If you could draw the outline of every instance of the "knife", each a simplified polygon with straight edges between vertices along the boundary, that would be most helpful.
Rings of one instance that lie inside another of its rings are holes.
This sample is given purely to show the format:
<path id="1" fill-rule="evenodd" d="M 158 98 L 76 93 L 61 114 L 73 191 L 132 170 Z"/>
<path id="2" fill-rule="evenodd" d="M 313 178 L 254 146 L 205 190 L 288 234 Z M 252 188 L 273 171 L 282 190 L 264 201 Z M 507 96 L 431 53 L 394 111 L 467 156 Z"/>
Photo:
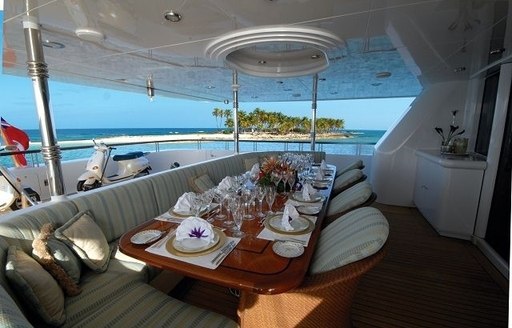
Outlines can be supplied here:
<path id="1" fill-rule="evenodd" d="M 211 263 L 216 264 L 220 263 L 219 260 L 224 258 L 236 245 L 235 241 L 233 240 L 232 240 L 222 248 L 218 254 L 211 260 Z"/>

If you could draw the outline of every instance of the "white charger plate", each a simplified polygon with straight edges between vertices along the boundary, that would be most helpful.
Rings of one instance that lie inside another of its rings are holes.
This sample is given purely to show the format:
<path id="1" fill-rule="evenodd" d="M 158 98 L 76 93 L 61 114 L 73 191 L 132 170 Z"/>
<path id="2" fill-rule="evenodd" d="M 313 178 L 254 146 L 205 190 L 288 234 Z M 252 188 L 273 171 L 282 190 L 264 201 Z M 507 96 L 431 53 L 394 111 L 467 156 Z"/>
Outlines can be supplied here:
<path id="1" fill-rule="evenodd" d="M 300 216 L 296 219 L 292 220 L 290 224 L 294 230 L 286 230 L 282 225 L 282 214 L 279 215 L 276 215 L 269 218 L 263 222 L 265 226 L 272 231 L 283 234 L 292 234 L 294 235 L 307 233 L 313 230 L 315 225 L 308 219 L 304 217 Z"/>
<path id="2" fill-rule="evenodd" d="M 321 207 L 315 206 L 298 206 L 297 209 L 298 212 L 304 214 L 310 215 L 314 215 L 319 213 L 321 209 Z"/>
<path id="3" fill-rule="evenodd" d="M 177 241 L 174 237 L 171 244 L 177 251 L 185 253 L 195 253 L 204 251 L 216 246 L 220 242 L 220 237 L 219 233 L 215 230 L 213 230 L 214 234 L 214 239 L 210 242 L 206 240 L 198 238 L 189 238 Z"/>
<path id="4" fill-rule="evenodd" d="M 312 199 L 308 200 L 305 200 L 303 197 L 301 192 L 297 192 L 292 194 L 291 198 L 298 201 L 303 202 L 307 202 L 314 203 L 322 200 L 322 196 L 318 195 L 313 195 L 309 197 Z"/>
<path id="5" fill-rule="evenodd" d="M 159 238 L 160 238 L 163 233 L 162 231 L 158 230 L 145 230 L 137 233 L 131 237 L 130 241 L 134 244 L 141 244 L 139 245 L 151 243 Z"/>
<path id="6" fill-rule="evenodd" d="M 272 248 L 275 253 L 280 256 L 288 258 L 294 258 L 299 256 L 303 254 L 304 252 L 304 246 L 299 243 L 294 242 L 290 241 L 277 241 L 273 244 Z"/>

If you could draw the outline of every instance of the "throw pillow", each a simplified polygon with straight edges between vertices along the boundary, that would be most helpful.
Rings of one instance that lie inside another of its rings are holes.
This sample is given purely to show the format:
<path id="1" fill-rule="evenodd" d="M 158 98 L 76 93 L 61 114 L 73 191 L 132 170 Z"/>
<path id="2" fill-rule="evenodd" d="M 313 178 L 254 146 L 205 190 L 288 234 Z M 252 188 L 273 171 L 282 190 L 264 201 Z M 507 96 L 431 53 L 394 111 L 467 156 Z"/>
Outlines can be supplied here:
<path id="1" fill-rule="evenodd" d="M 73 249 L 83 262 L 87 266 L 94 271 L 99 272 L 103 272 L 107 269 L 110 258 L 111 250 L 107 241 L 101 229 L 94 220 L 92 214 L 88 211 L 81 211 L 59 228 L 55 230 L 55 237 L 60 240 Z"/>
<path id="2" fill-rule="evenodd" d="M 72 296 L 78 295 L 81 291 L 80 287 L 77 284 L 67 272 L 55 259 L 48 247 L 48 239 L 54 232 L 53 224 L 47 223 L 42 226 L 39 236 L 33 240 L 32 244 L 33 250 L 33 256 L 57 281 L 67 296 Z M 70 255 L 76 263 L 78 261 L 72 253 Z M 56 242 L 62 244 L 59 240 L 54 240 L 54 244 Z M 67 248 L 64 244 L 61 249 Z M 67 256 L 69 263 L 69 255 Z M 69 249 L 68 253 L 72 252 Z"/>
<path id="3" fill-rule="evenodd" d="M 203 174 L 195 177 L 190 178 L 190 185 L 193 190 L 194 191 L 198 193 L 202 193 L 206 191 L 215 187 L 215 183 L 211 180 L 210 176 L 206 173 Z"/>
<path id="4" fill-rule="evenodd" d="M 8 254 L 6 266 L 6 277 L 13 286 L 13 289 L 32 311 L 36 313 L 47 323 L 53 325 L 60 325 L 65 322 L 64 295 L 58 284 L 53 278 L 38 262 L 28 255 L 21 249 L 16 246 L 10 246 L 8 250 Z"/>

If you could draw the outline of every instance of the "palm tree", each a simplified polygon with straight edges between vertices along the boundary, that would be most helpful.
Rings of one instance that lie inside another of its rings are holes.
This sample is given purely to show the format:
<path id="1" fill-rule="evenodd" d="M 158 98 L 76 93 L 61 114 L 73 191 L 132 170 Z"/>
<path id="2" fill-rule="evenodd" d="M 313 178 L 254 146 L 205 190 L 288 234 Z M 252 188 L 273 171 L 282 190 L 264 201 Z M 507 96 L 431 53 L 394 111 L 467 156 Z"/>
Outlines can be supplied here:
<path id="1" fill-rule="evenodd" d="M 222 120 L 223 112 L 223 110 L 219 108 L 214 108 L 212 112 L 212 115 L 215 117 L 216 121 L 216 125 L 217 129 L 220 129 L 219 118 Z"/>

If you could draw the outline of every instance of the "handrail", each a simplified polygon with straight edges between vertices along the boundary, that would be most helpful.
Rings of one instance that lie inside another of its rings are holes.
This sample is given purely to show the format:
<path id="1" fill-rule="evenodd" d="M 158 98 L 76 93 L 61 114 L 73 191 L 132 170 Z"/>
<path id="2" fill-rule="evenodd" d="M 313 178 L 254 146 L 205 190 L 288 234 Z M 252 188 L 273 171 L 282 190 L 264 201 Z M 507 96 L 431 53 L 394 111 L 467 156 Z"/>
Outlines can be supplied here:
<path id="1" fill-rule="evenodd" d="M 218 142 L 231 143 L 234 141 L 229 139 L 209 138 L 191 138 L 178 140 L 172 139 L 161 139 L 146 141 L 137 141 L 107 144 L 110 146 L 126 146 L 150 144 L 154 144 L 156 152 L 160 151 L 160 144 L 171 143 L 197 143 L 197 149 L 202 149 L 202 142 Z M 309 145 L 311 141 L 306 139 L 302 140 L 270 139 L 240 139 L 240 143 L 253 143 L 252 151 L 258 151 L 258 143 L 267 143 L 282 144 L 285 151 L 289 149 L 288 144 L 294 144 L 299 145 L 299 150 L 302 150 L 304 145 Z M 321 141 L 316 142 L 318 150 L 323 151 L 326 145 L 348 145 L 355 146 L 359 149 L 363 146 L 368 146 L 375 145 L 375 143 L 361 143 L 351 142 L 329 141 L 325 140 Z M 19 151 L 0 151 L 0 158 L 4 156 L 10 156 L 18 154 L 25 154 L 36 155 L 40 154 L 40 149 L 31 149 L 33 150 Z M 93 148 L 93 144 L 89 145 L 61 147 L 61 152 Z M 225 146 L 226 150 L 229 150 L 229 147 Z M 33 160 L 34 163 L 37 162 Z"/>

